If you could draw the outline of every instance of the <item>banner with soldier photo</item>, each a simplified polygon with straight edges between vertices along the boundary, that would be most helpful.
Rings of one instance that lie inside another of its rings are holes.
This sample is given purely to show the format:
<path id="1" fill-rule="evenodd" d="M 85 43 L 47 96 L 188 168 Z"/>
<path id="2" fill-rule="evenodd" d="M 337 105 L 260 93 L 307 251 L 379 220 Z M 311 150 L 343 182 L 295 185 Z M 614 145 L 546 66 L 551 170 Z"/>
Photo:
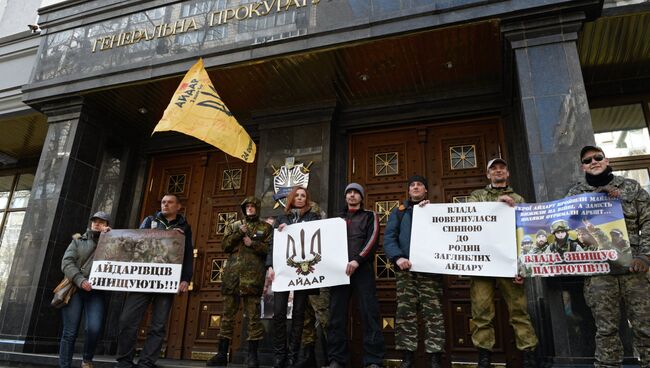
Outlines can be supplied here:
<path id="1" fill-rule="evenodd" d="M 167 293 L 177 293 L 179 285 L 184 253 L 185 236 L 177 231 L 169 231 L 148 229 L 146 230 L 113 230 L 101 234 L 95 253 L 89 280 L 92 285 L 93 289 L 104 290 Z"/>
<path id="2" fill-rule="evenodd" d="M 349 284 L 349 278 L 345 272 L 348 261 L 347 236 L 347 229 L 345 221 L 340 218 L 333 218 L 324 220 L 305 222 L 289 225 L 282 231 L 275 230 L 273 242 L 273 263 L 275 274 L 275 278 L 272 284 L 272 292 L 282 291 L 310 289 Z"/>
<path id="3" fill-rule="evenodd" d="M 522 276 L 532 277 L 539 276 L 581 276 L 585 275 L 625 273 L 632 259 L 632 255 L 620 201 L 601 193 L 587 193 L 550 202 L 531 204 L 521 204 L 516 207 L 517 231 L 517 240 L 519 251 L 519 271 Z"/>

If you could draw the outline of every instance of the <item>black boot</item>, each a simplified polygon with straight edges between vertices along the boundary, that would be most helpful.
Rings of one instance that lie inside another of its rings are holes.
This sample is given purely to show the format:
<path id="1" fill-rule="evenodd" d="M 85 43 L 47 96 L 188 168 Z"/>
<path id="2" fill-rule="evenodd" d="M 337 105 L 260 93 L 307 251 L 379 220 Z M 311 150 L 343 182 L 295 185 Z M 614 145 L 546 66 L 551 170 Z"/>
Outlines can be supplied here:
<path id="1" fill-rule="evenodd" d="M 478 362 L 477 368 L 490 368 L 491 366 L 491 351 L 487 350 L 488 349 L 479 348 L 478 351 L 479 351 Z"/>
<path id="2" fill-rule="evenodd" d="M 403 354 L 403 358 L 401 363 L 399 367 L 402 368 L 411 368 L 415 366 L 415 353 L 411 351 L 405 350 Z"/>
<path id="3" fill-rule="evenodd" d="M 535 351 L 531 349 L 532 350 L 524 350 L 523 353 L 523 368 L 537 368 L 537 361 Z"/>
<path id="4" fill-rule="evenodd" d="M 441 368 L 441 357 L 442 353 L 438 352 L 436 353 L 434 353 L 430 354 L 430 368 Z"/>
<path id="5" fill-rule="evenodd" d="M 218 345 L 218 353 L 206 362 L 206 366 L 226 367 L 228 363 L 228 352 L 229 348 L 230 340 L 225 338 L 221 338 Z"/>
<path id="6" fill-rule="evenodd" d="M 259 368 L 258 353 L 257 355 L 258 349 L 258 345 L 259 341 L 257 340 L 250 340 L 249 343 L 247 361 L 247 367 L 250 368 Z"/>
<path id="7" fill-rule="evenodd" d="M 315 354 L 315 343 L 311 343 L 304 346 L 299 357 L 297 362 L 294 364 L 294 368 L 316 368 L 317 364 Z"/>

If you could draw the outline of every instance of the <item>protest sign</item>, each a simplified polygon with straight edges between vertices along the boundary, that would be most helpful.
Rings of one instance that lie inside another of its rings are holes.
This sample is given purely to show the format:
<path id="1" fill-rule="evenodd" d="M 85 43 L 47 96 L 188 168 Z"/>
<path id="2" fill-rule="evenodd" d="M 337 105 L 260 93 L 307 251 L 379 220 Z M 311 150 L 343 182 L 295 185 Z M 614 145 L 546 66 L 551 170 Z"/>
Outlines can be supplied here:
<path id="1" fill-rule="evenodd" d="M 515 232 L 515 210 L 502 202 L 481 202 L 478 203 L 428 204 L 424 207 L 414 206 L 409 259 L 412 264 L 411 270 L 421 272 L 458 275 L 514 277 L 517 272 L 517 260 Z"/>
<path id="2" fill-rule="evenodd" d="M 516 209 L 517 221 L 517 242 L 519 246 L 519 267 L 521 275 L 530 276 L 573 276 L 600 274 L 611 274 L 626 273 L 632 258 L 632 255 L 622 209 L 620 202 L 602 193 L 587 193 L 550 202 L 518 205 Z"/>
<path id="3" fill-rule="evenodd" d="M 89 280 L 92 285 L 93 289 L 104 290 L 167 293 L 176 293 L 179 285 L 183 259 L 185 242 L 185 236 L 177 231 L 151 230 L 113 230 L 101 234 L 95 253 Z"/>
<path id="4" fill-rule="evenodd" d="M 340 218 L 333 218 L 324 220 L 305 222 L 289 225 L 282 231 L 275 230 L 273 244 L 273 262 L 275 277 L 271 288 L 274 292 L 278 291 L 301 290 L 349 284 L 349 278 L 345 273 L 348 261 L 347 238 L 347 229 L 345 221 Z"/>

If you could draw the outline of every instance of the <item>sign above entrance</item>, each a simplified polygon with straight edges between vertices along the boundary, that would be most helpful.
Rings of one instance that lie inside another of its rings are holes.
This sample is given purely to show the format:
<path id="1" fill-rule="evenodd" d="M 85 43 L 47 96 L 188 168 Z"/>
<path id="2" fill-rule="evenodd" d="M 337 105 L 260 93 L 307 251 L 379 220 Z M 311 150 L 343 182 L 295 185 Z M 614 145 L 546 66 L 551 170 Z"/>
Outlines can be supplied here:
<path id="1" fill-rule="evenodd" d="M 278 208 L 280 205 L 285 208 L 286 204 L 285 198 L 294 187 L 299 186 L 304 188 L 308 187 L 310 168 L 314 161 L 310 161 L 307 165 L 295 163 L 295 157 L 289 157 L 285 159 L 285 164 L 277 168 L 272 165 L 273 173 L 273 177 L 274 193 L 273 198 L 276 202 L 274 208 Z"/>

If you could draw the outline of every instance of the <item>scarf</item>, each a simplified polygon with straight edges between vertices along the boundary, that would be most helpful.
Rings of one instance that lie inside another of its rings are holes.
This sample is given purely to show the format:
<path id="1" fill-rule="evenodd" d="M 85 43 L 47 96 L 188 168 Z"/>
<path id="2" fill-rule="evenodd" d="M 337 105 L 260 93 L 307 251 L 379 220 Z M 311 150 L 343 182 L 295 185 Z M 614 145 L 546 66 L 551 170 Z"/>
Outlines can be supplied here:
<path id="1" fill-rule="evenodd" d="M 612 169 L 609 165 L 603 172 L 597 175 L 592 175 L 588 173 L 585 173 L 585 178 L 587 183 L 591 186 L 596 187 L 600 187 L 604 186 L 608 184 L 613 180 L 614 176 L 612 172 Z"/>

